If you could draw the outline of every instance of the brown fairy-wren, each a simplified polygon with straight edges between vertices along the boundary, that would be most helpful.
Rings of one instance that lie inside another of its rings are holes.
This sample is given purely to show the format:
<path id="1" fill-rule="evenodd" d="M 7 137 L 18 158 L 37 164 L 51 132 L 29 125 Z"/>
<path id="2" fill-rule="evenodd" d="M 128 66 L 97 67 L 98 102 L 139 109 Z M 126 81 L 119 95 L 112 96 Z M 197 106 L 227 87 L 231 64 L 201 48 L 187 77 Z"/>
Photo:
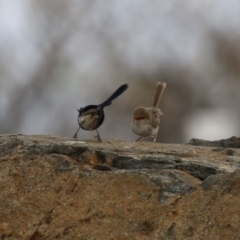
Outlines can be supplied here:
<path id="1" fill-rule="evenodd" d="M 143 107 L 141 106 L 136 108 L 133 113 L 132 122 L 131 126 L 132 130 L 136 135 L 141 136 L 135 141 L 139 141 L 142 137 L 153 137 L 154 142 L 155 142 L 157 137 L 160 121 L 160 116 L 164 114 L 161 111 L 158 107 L 160 100 L 165 89 L 167 85 L 165 82 L 158 82 L 156 86 L 153 100 L 153 104 L 152 107 Z"/>

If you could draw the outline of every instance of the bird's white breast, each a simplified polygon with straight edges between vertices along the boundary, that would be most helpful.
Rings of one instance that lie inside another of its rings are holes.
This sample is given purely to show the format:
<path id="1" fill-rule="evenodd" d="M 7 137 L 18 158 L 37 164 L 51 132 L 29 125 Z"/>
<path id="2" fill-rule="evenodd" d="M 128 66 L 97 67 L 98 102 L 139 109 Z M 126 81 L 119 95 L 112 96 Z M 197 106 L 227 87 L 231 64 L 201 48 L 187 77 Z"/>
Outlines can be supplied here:
<path id="1" fill-rule="evenodd" d="M 150 121 L 138 120 L 133 120 L 132 125 L 131 123 L 132 130 L 136 135 L 144 137 L 155 137 L 157 135 L 158 131 L 158 126 L 157 128 L 153 128 L 149 122 Z"/>

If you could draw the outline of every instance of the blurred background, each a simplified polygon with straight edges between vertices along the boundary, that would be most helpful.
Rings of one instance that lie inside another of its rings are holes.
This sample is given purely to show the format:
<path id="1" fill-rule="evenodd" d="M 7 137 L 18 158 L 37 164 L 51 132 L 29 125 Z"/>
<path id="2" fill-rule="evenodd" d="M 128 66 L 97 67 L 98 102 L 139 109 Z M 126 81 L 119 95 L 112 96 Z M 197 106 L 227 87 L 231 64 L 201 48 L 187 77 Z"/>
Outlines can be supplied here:
<path id="1" fill-rule="evenodd" d="M 124 83 L 129 83 L 129 89 L 105 109 L 105 122 L 99 129 L 102 139 L 115 138 L 133 141 L 137 139 L 130 127 L 133 109 L 138 106 L 151 106 L 155 86 L 158 81 L 164 81 L 168 83 L 159 107 L 163 113 L 159 131 L 158 142 L 175 143 L 188 142 L 192 137 L 212 140 L 240 135 L 240 0 L 201 0 L 168 0 L 131 0 L 86 1 L 80 0 L 43 0 L 39 1 L 29 0 L 0 0 L 0 133 L 45 134 L 72 137 L 78 128 L 77 118 L 78 114 L 76 109 L 91 104 L 99 104 L 112 94 L 115 89 Z M 78 139 L 93 138 L 97 133 L 80 130 Z"/>

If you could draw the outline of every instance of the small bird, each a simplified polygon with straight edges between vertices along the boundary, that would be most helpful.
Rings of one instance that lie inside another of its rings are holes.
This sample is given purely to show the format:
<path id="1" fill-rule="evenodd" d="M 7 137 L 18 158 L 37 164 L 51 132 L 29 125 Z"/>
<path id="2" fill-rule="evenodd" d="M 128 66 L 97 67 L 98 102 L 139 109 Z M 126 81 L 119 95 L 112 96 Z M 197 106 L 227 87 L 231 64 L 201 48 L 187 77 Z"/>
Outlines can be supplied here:
<path id="1" fill-rule="evenodd" d="M 77 109 L 79 113 L 78 117 L 78 121 L 79 127 L 73 138 L 77 138 L 77 135 L 80 128 L 84 129 L 85 130 L 96 130 L 97 134 L 97 140 L 102 141 L 100 137 L 99 133 L 97 129 L 100 127 L 104 120 L 105 115 L 104 114 L 104 110 L 103 112 L 104 107 L 111 105 L 113 100 L 119 96 L 125 91 L 127 90 L 128 86 L 128 84 L 123 84 L 105 101 L 102 103 L 98 105 L 89 105 L 83 108 Z"/>
<path id="2" fill-rule="evenodd" d="M 133 132 L 134 133 L 139 136 L 141 136 L 135 141 L 139 141 L 142 137 L 153 137 L 155 143 L 157 137 L 160 121 L 160 116 L 164 114 L 161 111 L 158 107 L 159 102 L 166 87 L 166 83 L 164 82 L 158 82 L 156 86 L 155 92 L 154 95 L 153 103 L 152 107 L 138 107 L 134 110 L 133 114 L 131 127 Z"/>

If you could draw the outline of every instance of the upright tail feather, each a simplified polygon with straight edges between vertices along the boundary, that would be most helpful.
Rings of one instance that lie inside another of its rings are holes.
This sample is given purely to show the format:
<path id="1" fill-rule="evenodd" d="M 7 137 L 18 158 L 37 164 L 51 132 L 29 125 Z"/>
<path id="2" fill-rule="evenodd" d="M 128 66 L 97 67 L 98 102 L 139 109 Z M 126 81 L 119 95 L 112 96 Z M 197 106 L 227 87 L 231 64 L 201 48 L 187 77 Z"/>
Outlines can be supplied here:
<path id="1" fill-rule="evenodd" d="M 167 85 L 165 82 L 158 82 L 156 86 L 154 96 L 153 103 L 153 107 L 158 107 L 158 105 L 162 96 L 163 93 Z"/>
<path id="2" fill-rule="evenodd" d="M 110 97 L 101 104 L 98 106 L 104 107 L 110 105 L 112 101 L 123 93 L 128 88 L 128 84 L 124 84 L 120 86 Z"/>

